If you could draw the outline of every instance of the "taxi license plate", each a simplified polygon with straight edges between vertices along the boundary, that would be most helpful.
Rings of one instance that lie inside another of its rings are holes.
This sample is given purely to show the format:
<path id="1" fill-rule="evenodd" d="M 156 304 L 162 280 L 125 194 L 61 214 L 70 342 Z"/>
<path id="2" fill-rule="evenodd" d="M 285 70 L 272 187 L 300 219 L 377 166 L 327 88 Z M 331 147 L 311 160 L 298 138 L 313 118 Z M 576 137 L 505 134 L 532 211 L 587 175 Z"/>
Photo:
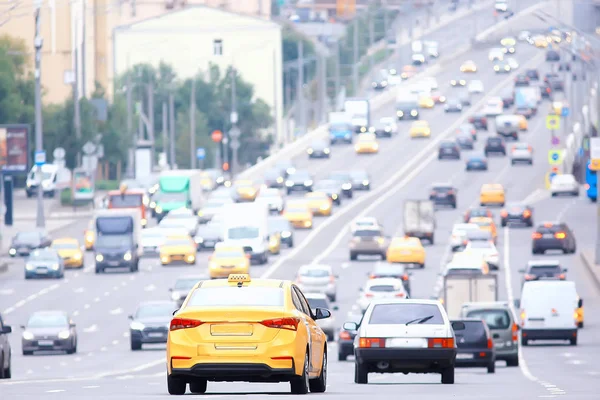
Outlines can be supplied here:
<path id="1" fill-rule="evenodd" d="M 528 321 L 527 326 L 528 324 L 528 328 L 540 328 L 544 327 L 544 322 L 542 321 Z"/>
<path id="2" fill-rule="evenodd" d="M 48 272 L 49 271 L 45 268 L 38 268 L 37 270 L 36 268 L 36 273 L 41 274 L 47 274 Z"/>
<path id="3" fill-rule="evenodd" d="M 27 253 L 28 251 L 28 249 L 26 248 L 19 248 L 17 251 L 20 253 Z"/>
<path id="4" fill-rule="evenodd" d="M 39 342 L 38 340 L 38 345 L 41 346 L 53 346 L 54 342 L 51 340 L 40 340 Z"/>
<path id="5" fill-rule="evenodd" d="M 443 152 L 446 153 L 451 153 L 452 152 L 451 149 L 444 149 Z"/>
<path id="6" fill-rule="evenodd" d="M 164 334 L 160 332 L 155 332 L 153 333 L 149 333 L 148 336 L 153 338 L 164 337 Z"/>
<path id="7" fill-rule="evenodd" d="M 410 251 L 404 250 L 405 251 L 401 251 L 400 254 L 403 255 L 410 255 L 411 253 Z"/>
<path id="8" fill-rule="evenodd" d="M 474 357 L 474 355 L 472 354 L 457 354 L 456 358 L 459 359 L 473 359 Z"/>

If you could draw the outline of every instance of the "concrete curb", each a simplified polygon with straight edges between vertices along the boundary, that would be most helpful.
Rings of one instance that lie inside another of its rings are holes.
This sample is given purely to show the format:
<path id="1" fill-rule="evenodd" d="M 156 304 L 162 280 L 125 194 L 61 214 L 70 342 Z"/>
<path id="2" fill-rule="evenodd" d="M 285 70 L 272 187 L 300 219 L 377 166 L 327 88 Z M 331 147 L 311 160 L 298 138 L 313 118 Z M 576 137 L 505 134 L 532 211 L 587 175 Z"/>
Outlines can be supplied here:
<path id="1" fill-rule="evenodd" d="M 0 274 L 4 273 L 8 271 L 8 268 L 10 264 L 10 262 L 6 261 L 0 261 Z"/>
<path id="2" fill-rule="evenodd" d="M 590 250 L 584 250 L 580 252 L 580 257 L 583 263 L 586 267 L 592 276 L 595 284 L 600 291 L 600 266 L 596 265 L 594 260 L 594 256 Z"/>

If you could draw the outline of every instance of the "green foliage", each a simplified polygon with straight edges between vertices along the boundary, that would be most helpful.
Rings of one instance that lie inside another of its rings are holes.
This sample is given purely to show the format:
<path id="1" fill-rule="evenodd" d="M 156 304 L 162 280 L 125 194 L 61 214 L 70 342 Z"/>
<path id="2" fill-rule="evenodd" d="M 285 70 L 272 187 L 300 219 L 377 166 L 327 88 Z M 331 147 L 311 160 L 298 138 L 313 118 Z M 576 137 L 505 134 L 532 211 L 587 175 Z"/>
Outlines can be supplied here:
<path id="1" fill-rule="evenodd" d="M 24 41 L 5 36 L 0 36 L 0 124 L 31 123 L 33 119 L 34 111 L 34 99 L 33 95 L 34 81 L 31 72 L 27 72 L 28 54 Z"/>
<path id="2" fill-rule="evenodd" d="M 95 183 L 95 189 L 98 191 L 103 191 L 118 190 L 119 188 L 120 182 L 116 180 L 97 180 Z"/>
<path id="3" fill-rule="evenodd" d="M 301 39 L 304 43 L 303 50 L 304 56 L 306 57 L 314 55 L 315 51 L 313 43 L 297 32 L 293 29 L 291 25 L 284 25 L 282 32 L 282 55 L 284 63 L 290 61 L 298 59 L 298 43 Z"/>

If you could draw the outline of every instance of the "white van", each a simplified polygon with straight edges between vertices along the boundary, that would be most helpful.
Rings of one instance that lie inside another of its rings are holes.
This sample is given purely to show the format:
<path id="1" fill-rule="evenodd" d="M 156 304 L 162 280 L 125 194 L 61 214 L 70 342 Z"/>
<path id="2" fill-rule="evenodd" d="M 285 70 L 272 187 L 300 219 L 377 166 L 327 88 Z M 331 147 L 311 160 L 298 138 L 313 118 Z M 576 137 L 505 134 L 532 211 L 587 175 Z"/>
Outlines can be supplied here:
<path id="1" fill-rule="evenodd" d="M 44 197 L 45 196 L 54 197 L 57 189 L 57 184 L 59 167 L 53 164 L 44 164 L 41 168 L 41 184 Z M 28 175 L 26 181 L 26 192 L 28 199 L 38 192 L 37 191 L 40 179 L 38 168 L 37 166 L 33 166 Z"/>
<path id="2" fill-rule="evenodd" d="M 577 310 L 583 305 L 577 293 L 575 283 L 571 281 L 528 281 L 523 286 L 520 303 L 521 335 L 522 345 L 526 346 L 530 340 L 568 340 L 572 346 L 577 344 L 578 329 Z"/>

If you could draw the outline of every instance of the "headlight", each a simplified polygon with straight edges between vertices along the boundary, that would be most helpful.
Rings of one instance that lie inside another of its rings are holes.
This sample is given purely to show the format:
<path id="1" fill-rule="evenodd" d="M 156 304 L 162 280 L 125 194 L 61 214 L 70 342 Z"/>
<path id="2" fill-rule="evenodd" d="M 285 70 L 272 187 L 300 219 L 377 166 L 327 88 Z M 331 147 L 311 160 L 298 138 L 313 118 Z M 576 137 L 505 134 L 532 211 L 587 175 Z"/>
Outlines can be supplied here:
<path id="1" fill-rule="evenodd" d="M 292 187 L 294 183 L 292 182 L 294 181 L 289 180 L 285 182 L 285 185 L 288 187 Z"/>
<path id="2" fill-rule="evenodd" d="M 291 232 L 287 231 L 283 231 L 285 232 L 281 232 L 281 237 L 283 238 L 287 238 L 291 237 Z"/>
<path id="3" fill-rule="evenodd" d="M 307 149 L 307 153 L 310 154 L 314 153 L 313 152 L 313 150 L 314 149 L 311 148 Z"/>
<path id="4" fill-rule="evenodd" d="M 27 187 L 31 187 L 32 186 L 31 182 L 27 182 L 26 185 Z"/>
<path id="5" fill-rule="evenodd" d="M 15 255 L 16 253 L 16 249 L 12 248 L 9 250 L 9 254 L 11 255 Z"/>
<path id="6" fill-rule="evenodd" d="M 352 187 L 353 186 L 349 183 L 345 183 L 342 185 L 342 189 L 345 190 L 350 190 Z"/>
<path id="7" fill-rule="evenodd" d="M 147 219 L 143 218 L 142 217 L 141 221 L 140 221 L 142 226 L 146 226 L 147 224 Z"/>
<path id="8" fill-rule="evenodd" d="M 369 185 L 369 181 L 367 180 L 365 180 L 361 183 L 365 186 Z"/>
<path id="9" fill-rule="evenodd" d="M 97 262 L 101 262 L 105 259 L 104 258 L 102 254 L 97 254 L 95 258 L 95 259 Z"/>
<path id="10" fill-rule="evenodd" d="M 60 331 L 58 335 L 59 339 L 68 339 L 70 336 L 70 332 L 67 330 L 63 331 Z"/>
<path id="11" fill-rule="evenodd" d="M 306 186 L 310 186 L 314 183 L 313 182 L 312 180 L 308 180 L 304 182 L 304 185 Z"/>
<path id="12" fill-rule="evenodd" d="M 186 258 L 188 262 L 194 262 L 195 260 L 195 256 L 193 255 L 188 255 Z"/>
<path id="13" fill-rule="evenodd" d="M 278 177 L 276 181 L 278 182 L 276 183 L 283 183 L 283 178 L 282 177 Z"/>
<path id="14" fill-rule="evenodd" d="M 375 82 L 373 82 L 372 85 L 373 87 L 377 87 L 377 83 Z"/>
<path id="15" fill-rule="evenodd" d="M 331 195 L 332 199 L 332 200 L 336 200 L 338 197 L 338 195 L 334 193 L 334 194 Z"/>
<path id="16" fill-rule="evenodd" d="M 417 116 L 418 112 L 417 110 L 411 110 L 411 113 L 410 111 L 411 116 Z"/>
<path id="17" fill-rule="evenodd" d="M 80 260 L 82 258 L 82 254 L 81 253 L 77 253 L 72 257 L 76 260 Z"/>
<path id="18" fill-rule="evenodd" d="M 144 329 L 145 327 L 145 325 L 139 322 L 135 321 L 133 321 L 130 325 L 130 329 L 132 330 L 136 330 L 140 331 Z"/>
<path id="19" fill-rule="evenodd" d="M 33 340 L 34 338 L 34 334 L 28 331 L 24 331 L 22 335 L 23 339 L 28 340 Z"/>
<path id="20" fill-rule="evenodd" d="M 325 148 L 324 151 L 325 154 L 329 154 L 330 153 L 330 149 L 329 148 Z"/>
<path id="21" fill-rule="evenodd" d="M 173 301 L 177 301 L 181 298 L 180 297 L 179 293 L 176 292 L 172 292 L 171 294 L 171 298 Z"/>
<path id="22" fill-rule="evenodd" d="M 203 243 L 203 238 L 199 237 L 195 237 L 195 242 L 198 244 Z"/>
<path id="23" fill-rule="evenodd" d="M 451 80 L 451 85 L 456 85 L 457 83 L 457 81 L 455 80 Z"/>
<path id="24" fill-rule="evenodd" d="M 494 66 L 494 70 L 497 71 L 499 71 L 499 67 L 498 66 Z"/>
<path id="25" fill-rule="evenodd" d="M 320 206 L 320 209 L 323 211 L 325 211 L 329 209 L 331 207 L 327 204 L 324 204 Z"/>
<path id="26" fill-rule="evenodd" d="M 360 128 L 360 130 L 362 133 L 366 132 L 367 128 L 366 130 L 366 126 L 365 128 L 364 126 Z"/>
<path id="27" fill-rule="evenodd" d="M 440 96 L 439 100 L 441 101 L 439 102 L 443 102 L 442 103 L 446 101 L 446 100 L 445 96 Z"/>
<path id="28" fill-rule="evenodd" d="M 397 116 L 402 117 L 404 115 L 403 111 L 397 111 Z"/>
<path id="29" fill-rule="evenodd" d="M 132 259 L 132 255 L 130 251 L 128 251 L 124 254 L 123 259 L 126 261 L 130 261 Z"/>
<path id="30" fill-rule="evenodd" d="M 197 212 L 197 216 L 202 217 L 203 216 L 203 212 L 204 211 L 200 210 Z"/>
<path id="31" fill-rule="evenodd" d="M 51 265 L 51 269 L 54 270 L 58 270 L 60 266 L 58 263 L 55 263 Z"/>
<path id="32" fill-rule="evenodd" d="M 209 266 L 208 264 L 209 269 L 215 269 L 220 267 L 219 264 L 218 264 L 214 262 L 209 262 Z"/>
<path id="33" fill-rule="evenodd" d="M 375 127 L 370 127 L 369 130 L 371 132 L 375 132 L 376 131 Z"/>
<path id="34" fill-rule="evenodd" d="M 463 85 L 467 84 L 466 83 L 466 81 L 464 80 L 460 80 L 460 84 Z"/>
<path id="35" fill-rule="evenodd" d="M 168 256 L 161 256 L 160 259 L 161 257 L 161 262 L 164 263 L 169 263 L 170 259 Z"/>
<path id="36" fill-rule="evenodd" d="M 247 267 L 247 262 L 240 262 L 238 265 L 239 268 L 242 268 Z"/>
<path id="37" fill-rule="evenodd" d="M 159 214 L 161 214 L 163 211 L 162 207 L 161 207 L 157 205 L 155 208 L 155 212 Z"/>
<path id="38" fill-rule="evenodd" d="M 382 81 L 381 84 L 383 86 L 387 86 L 388 82 L 386 81 Z"/>
<path id="39" fill-rule="evenodd" d="M 391 128 L 390 127 L 386 127 L 385 130 L 387 132 L 391 132 Z"/>
<path id="40" fill-rule="evenodd" d="M 510 66 L 505 66 L 505 70 L 508 71 L 510 71 Z"/>
<path id="41" fill-rule="evenodd" d="M 32 270 L 36 268 L 31 264 L 26 264 L 25 266 L 26 270 Z"/>

